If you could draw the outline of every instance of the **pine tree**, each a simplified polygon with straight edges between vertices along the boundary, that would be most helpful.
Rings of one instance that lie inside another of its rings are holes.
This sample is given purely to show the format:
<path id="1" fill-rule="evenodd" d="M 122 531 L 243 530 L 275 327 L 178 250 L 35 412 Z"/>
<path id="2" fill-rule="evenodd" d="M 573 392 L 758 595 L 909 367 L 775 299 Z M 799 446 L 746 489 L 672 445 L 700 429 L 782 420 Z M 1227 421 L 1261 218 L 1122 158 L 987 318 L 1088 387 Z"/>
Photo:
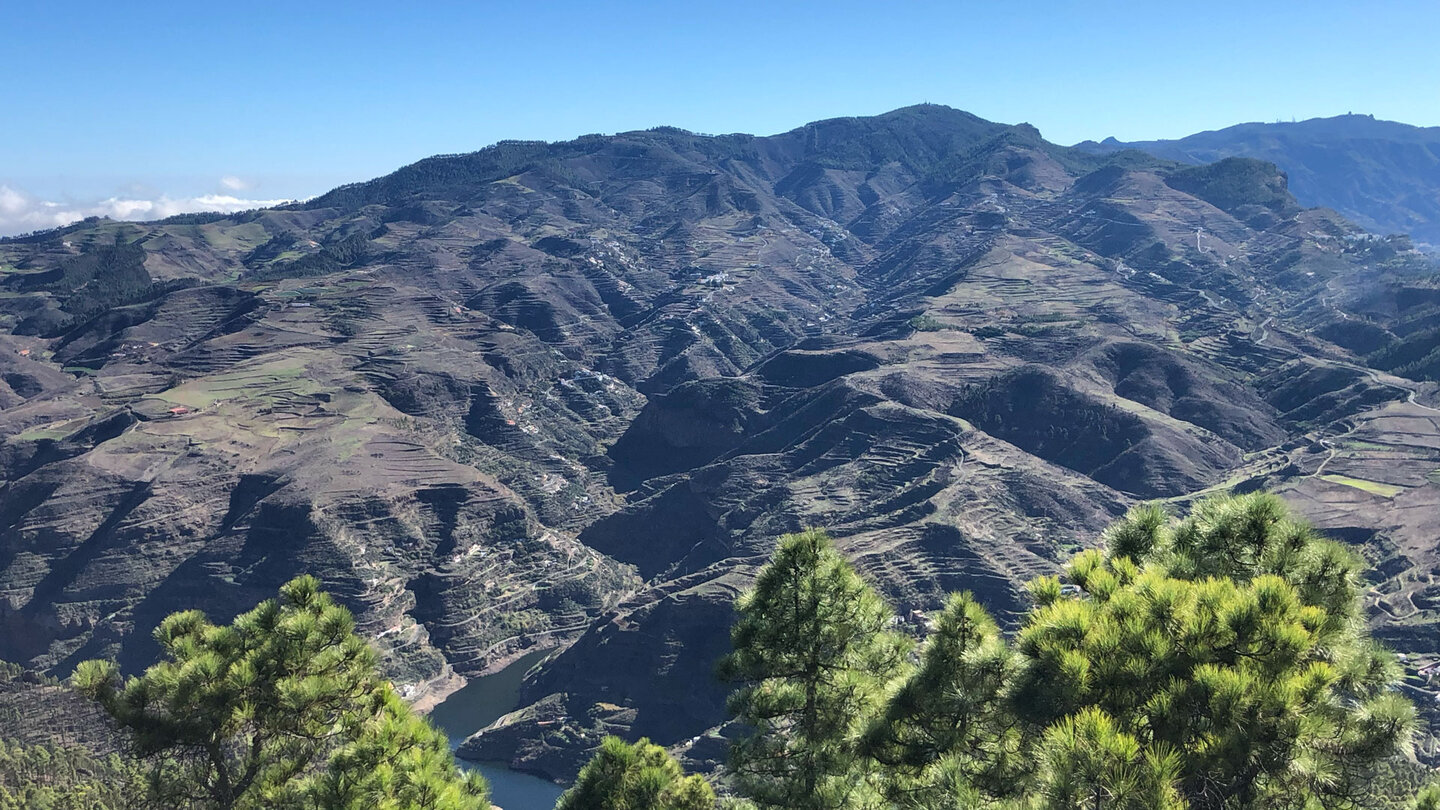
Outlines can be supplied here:
<path id="1" fill-rule="evenodd" d="M 685 776 L 679 764 L 662 748 L 643 738 L 632 746 L 613 736 L 605 739 L 596 753 L 580 772 L 576 784 L 563 794 L 556 806 L 556 810 L 713 810 L 716 800 L 713 788 L 699 775 Z"/>
<path id="2" fill-rule="evenodd" d="M 333 752 L 324 773 L 305 784 L 305 804 L 330 810 L 467 810 L 488 808 L 488 785 L 476 770 L 458 775 L 447 737 L 422 717 L 416 716 L 388 684 L 371 692 L 359 710 L 365 720 L 352 739 Z"/>
<path id="3" fill-rule="evenodd" d="M 782 537 L 771 560 L 760 573 L 754 586 L 737 602 L 739 617 L 732 631 L 733 653 L 722 663 L 721 674 L 741 684 L 729 701 L 732 713 L 754 731 L 731 747 L 730 768 L 738 787 L 759 806 L 805 810 L 871 807 L 880 803 L 865 761 L 855 749 L 866 718 L 877 709 L 887 685 L 901 674 L 909 642 L 893 631 L 892 611 L 835 550 L 824 531 L 812 530 Z"/>
<path id="4" fill-rule="evenodd" d="M 1185 810 L 1187 805 L 1175 789 L 1179 766 L 1178 757 L 1142 746 L 1136 738 L 1118 729 L 1113 720 L 1101 710 L 1092 707 L 1062 721 L 1048 730 L 1039 746 L 1033 798 L 1027 804 L 1029 810 Z"/>
<path id="5" fill-rule="evenodd" d="M 1422 788 L 1416 796 L 1412 805 L 1413 810 L 1440 810 L 1440 784 L 1433 784 L 1433 783 Z"/>
<path id="6" fill-rule="evenodd" d="M 1192 808 L 1333 806 L 1360 797 L 1373 764 L 1401 748 L 1413 723 L 1413 705 L 1387 688 L 1399 674 L 1392 656 L 1367 638 L 1359 621 L 1359 562 L 1349 552 L 1288 517 L 1282 502 L 1266 494 L 1202 501 L 1188 519 L 1174 526 L 1152 507 L 1136 511 L 1107 532 L 1108 555 L 1092 549 L 1075 557 L 1066 572 L 1081 592 L 1066 597 L 1054 577 L 1034 583 L 1037 604 L 1016 642 L 1027 663 L 1016 686 L 1015 705 L 1037 732 L 1093 708 L 1104 712 L 1124 732 L 1152 749 L 1171 751 L 1179 759 L 1178 788 Z"/>
<path id="7" fill-rule="evenodd" d="M 144 778 L 133 763 L 119 761 L 118 757 L 100 758 L 85 749 L 44 744 L 27 745 L 17 740 L 8 743 L 0 738 L 0 810 L 67 810 L 124 810 L 141 807 L 144 796 Z"/>
<path id="8" fill-rule="evenodd" d="M 1001 636 L 995 622 L 970 593 L 952 596 L 922 651 L 921 664 L 893 694 L 862 740 L 862 752 L 882 763 L 890 776 L 886 791 L 893 805 L 932 808 L 974 806 L 982 795 L 990 799 L 1012 796 L 1023 786 L 1023 774 L 1029 763 L 1022 755 L 1019 727 L 1009 702 L 1009 693 L 1020 661 Z"/>
<path id="9" fill-rule="evenodd" d="M 154 632 L 166 658 L 123 683 L 113 661 L 87 661 L 78 668 L 73 681 L 82 692 L 96 699 L 130 739 L 133 753 L 151 762 L 150 794 L 157 805 L 208 808 L 359 807 L 481 810 L 489 806 L 483 780 L 458 774 L 444 736 L 411 713 L 378 672 L 374 652 L 355 634 L 352 616 L 320 590 L 318 580 L 305 575 L 282 586 L 279 600 L 267 600 L 226 627 L 210 624 L 198 610 L 169 615 Z"/>
<path id="10" fill-rule="evenodd" d="M 1392 688 L 1399 671 L 1393 656 L 1369 639 L 1362 622 L 1360 561 L 1343 546 L 1320 537 L 1271 495 L 1208 498 L 1178 523 L 1156 506 L 1139 507 L 1105 532 L 1105 548 L 1081 552 L 1066 568 L 1072 588 L 1051 576 L 1030 584 L 1035 604 L 1013 644 L 1008 646 L 989 616 L 967 594 L 952 598 L 912 672 L 898 661 L 904 645 L 887 636 L 888 611 L 816 531 L 785 538 L 753 590 L 741 598 L 728 671 L 744 682 L 731 705 L 755 733 L 735 746 L 731 759 L 739 788 L 763 807 L 834 808 L 888 805 L 906 810 L 1128 808 L 1307 810 L 1358 806 L 1370 799 L 1386 759 L 1405 749 L 1415 708 Z M 1417 797 L 1417 809 L 1440 803 L 1432 790 Z"/>

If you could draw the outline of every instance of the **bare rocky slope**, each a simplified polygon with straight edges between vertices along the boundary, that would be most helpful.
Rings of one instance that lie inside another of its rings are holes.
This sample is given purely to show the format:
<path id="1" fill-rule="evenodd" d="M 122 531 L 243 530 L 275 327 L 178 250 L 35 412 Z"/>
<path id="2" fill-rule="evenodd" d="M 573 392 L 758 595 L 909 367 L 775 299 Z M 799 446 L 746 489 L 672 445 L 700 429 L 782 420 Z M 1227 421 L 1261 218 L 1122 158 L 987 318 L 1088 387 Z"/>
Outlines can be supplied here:
<path id="1" fill-rule="evenodd" d="M 652 737 L 704 764 L 718 756 L 725 690 L 712 670 L 727 645 L 731 603 L 782 532 L 823 525 L 902 611 L 933 609 L 948 590 L 971 589 L 1007 620 L 1023 609 L 1023 582 L 1056 566 L 1132 503 L 1157 498 L 1179 503 L 1224 487 L 1273 487 L 1372 561 L 1376 632 L 1402 650 L 1434 657 L 1440 608 L 1440 420 L 1434 382 L 1373 358 L 1436 325 L 1440 286 L 1423 258 L 1323 210 L 1301 210 L 1274 165 L 1242 159 L 1194 168 L 1129 151 L 1099 156 L 1046 143 L 1037 132 L 928 104 L 873 118 L 825 120 L 776 137 L 702 136 L 667 128 L 551 144 L 519 142 L 428 160 L 296 206 L 224 217 L 194 216 L 141 225 L 97 220 L 0 244 L 0 658 L 63 675 L 83 658 L 110 654 L 136 669 L 155 654 L 147 632 L 167 612 L 195 606 L 225 620 L 300 572 L 315 572 L 355 613 L 401 687 L 422 702 L 537 645 L 565 648 L 525 682 L 525 708 L 468 742 L 463 753 L 566 777 L 605 730 Z"/>

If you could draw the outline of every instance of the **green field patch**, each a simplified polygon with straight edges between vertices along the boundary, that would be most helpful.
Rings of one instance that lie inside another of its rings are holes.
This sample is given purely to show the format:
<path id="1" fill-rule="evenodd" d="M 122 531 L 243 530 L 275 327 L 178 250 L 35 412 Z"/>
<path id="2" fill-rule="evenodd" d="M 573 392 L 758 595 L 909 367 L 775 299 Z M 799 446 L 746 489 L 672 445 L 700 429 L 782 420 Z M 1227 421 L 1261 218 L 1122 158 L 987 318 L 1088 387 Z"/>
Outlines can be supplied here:
<path id="1" fill-rule="evenodd" d="M 1427 474 L 1427 480 L 1433 483 L 1440 484 L 1440 468 Z"/>
<path id="2" fill-rule="evenodd" d="M 1057 323 L 1070 322 L 1075 320 L 1074 313 L 1049 312 L 1041 314 L 1026 316 L 1022 316 L 1024 320 L 1033 323 Z"/>
<path id="3" fill-rule="evenodd" d="M 338 461 L 346 461 L 363 450 L 369 440 L 370 436 L 358 429 L 365 424 L 365 420 L 357 419 L 345 416 L 341 424 L 345 429 L 337 431 L 338 438 L 331 441 L 331 446 L 335 453 Z"/>
<path id="4" fill-rule="evenodd" d="M 1325 474 L 1320 476 L 1322 480 L 1353 487 L 1369 493 L 1388 498 L 1392 498 L 1404 491 L 1404 487 L 1335 474 Z"/>
<path id="5" fill-rule="evenodd" d="M 12 437 L 18 441 L 58 440 L 69 434 L 68 431 L 58 427 L 48 426 L 47 427 L 33 428 Z"/>
<path id="6" fill-rule="evenodd" d="M 1356 440 L 1347 440 L 1341 444 L 1347 449 L 1381 451 L 1392 450 L 1393 446 L 1379 443 Z"/>
<path id="7" fill-rule="evenodd" d="M 86 417 L 42 425 L 38 425 L 12 437 L 17 440 L 23 440 L 30 441 L 48 439 L 57 440 L 69 435 L 82 427 L 87 421 Z"/>
<path id="8" fill-rule="evenodd" d="M 223 250 L 250 250 L 264 243 L 268 238 L 268 234 L 260 223 L 253 222 L 237 226 L 221 227 L 213 224 L 199 227 L 199 234 L 210 246 Z"/>
<path id="9" fill-rule="evenodd" d="M 239 400 L 273 402 L 295 396 L 305 396 L 321 389 L 319 385 L 307 377 L 304 358 L 283 358 L 259 365 L 186 382 L 186 383 L 153 396 L 158 399 L 193 408 L 207 408 L 222 400 Z"/>

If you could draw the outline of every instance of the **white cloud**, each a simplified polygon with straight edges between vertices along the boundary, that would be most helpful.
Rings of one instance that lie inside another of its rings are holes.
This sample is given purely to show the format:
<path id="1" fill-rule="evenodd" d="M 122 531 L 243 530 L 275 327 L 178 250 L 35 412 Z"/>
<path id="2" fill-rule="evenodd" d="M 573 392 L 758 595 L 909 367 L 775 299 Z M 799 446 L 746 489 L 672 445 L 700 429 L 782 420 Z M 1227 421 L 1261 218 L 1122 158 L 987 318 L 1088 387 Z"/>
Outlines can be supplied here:
<path id="1" fill-rule="evenodd" d="M 156 220 L 184 213 L 203 212 L 219 212 L 228 213 L 257 208 L 273 207 L 291 201 L 246 199 L 224 194 L 211 194 L 192 197 L 174 198 L 162 195 L 154 199 L 123 198 L 115 197 L 92 202 L 64 203 L 43 200 L 6 185 L 0 185 L 0 236 L 16 234 L 58 227 L 92 216 L 98 216 L 121 220 Z"/>
<path id="2" fill-rule="evenodd" d="M 28 206 L 26 198 L 18 192 L 6 186 L 0 186 L 0 217 L 16 216 L 24 212 Z"/>
<path id="3" fill-rule="evenodd" d="M 232 175 L 227 175 L 220 179 L 220 184 L 227 189 L 233 191 L 240 191 L 248 189 L 252 184 L 239 177 Z"/>

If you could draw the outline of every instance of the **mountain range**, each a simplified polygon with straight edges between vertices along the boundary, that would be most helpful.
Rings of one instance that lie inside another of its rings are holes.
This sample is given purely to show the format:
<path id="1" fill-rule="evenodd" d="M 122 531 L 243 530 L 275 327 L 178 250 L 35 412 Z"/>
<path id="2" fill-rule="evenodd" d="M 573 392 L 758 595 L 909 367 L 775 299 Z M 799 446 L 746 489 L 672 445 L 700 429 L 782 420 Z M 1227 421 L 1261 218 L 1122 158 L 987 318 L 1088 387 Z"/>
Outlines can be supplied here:
<path id="1" fill-rule="evenodd" d="M 0 655 L 60 677 L 85 658 L 114 656 L 133 671 L 157 654 L 149 630 L 168 612 L 196 606 L 225 621 L 300 572 L 315 573 L 354 613 L 402 691 L 425 707 L 469 678 L 539 648 L 564 649 L 525 679 L 522 708 L 466 742 L 462 754 L 568 777 L 606 731 L 649 737 L 706 766 L 723 751 L 726 689 L 713 664 L 727 648 L 732 603 L 783 532 L 821 525 L 903 613 L 932 610 L 950 590 L 970 590 L 1003 619 L 1023 610 L 1026 580 L 1050 572 L 1131 505 L 1150 498 L 1178 504 L 1215 490 L 1269 488 L 1367 556 L 1374 585 L 1369 618 L 1379 638 L 1418 656 L 1439 654 L 1440 410 L 1440 276 L 1406 239 L 1375 236 L 1330 209 L 1301 207 L 1274 163 L 1238 157 L 1198 166 L 1133 150 L 1089 150 L 1052 145 L 1033 129 L 925 104 L 874 117 L 823 120 L 777 136 L 704 136 L 668 127 L 557 143 L 504 142 L 472 154 L 439 156 L 299 204 L 235 215 L 193 215 L 142 224 L 94 220 L 0 243 Z"/>
<path id="2" fill-rule="evenodd" d="M 1377 119 L 1369 115 L 1349 114 L 1287 123 L 1247 123 L 1173 140 L 1121 142 L 1113 138 L 1076 144 L 1076 148 L 1100 154 L 1133 148 L 1164 158 L 1196 164 L 1208 163 L 1228 157 L 1249 157 L 1275 163 L 1287 174 L 1291 191 L 1303 205 L 1331 207 L 1364 228 L 1380 234 L 1410 234 L 1418 245 L 1429 250 L 1440 250 L 1440 127 L 1423 128 Z"/>

